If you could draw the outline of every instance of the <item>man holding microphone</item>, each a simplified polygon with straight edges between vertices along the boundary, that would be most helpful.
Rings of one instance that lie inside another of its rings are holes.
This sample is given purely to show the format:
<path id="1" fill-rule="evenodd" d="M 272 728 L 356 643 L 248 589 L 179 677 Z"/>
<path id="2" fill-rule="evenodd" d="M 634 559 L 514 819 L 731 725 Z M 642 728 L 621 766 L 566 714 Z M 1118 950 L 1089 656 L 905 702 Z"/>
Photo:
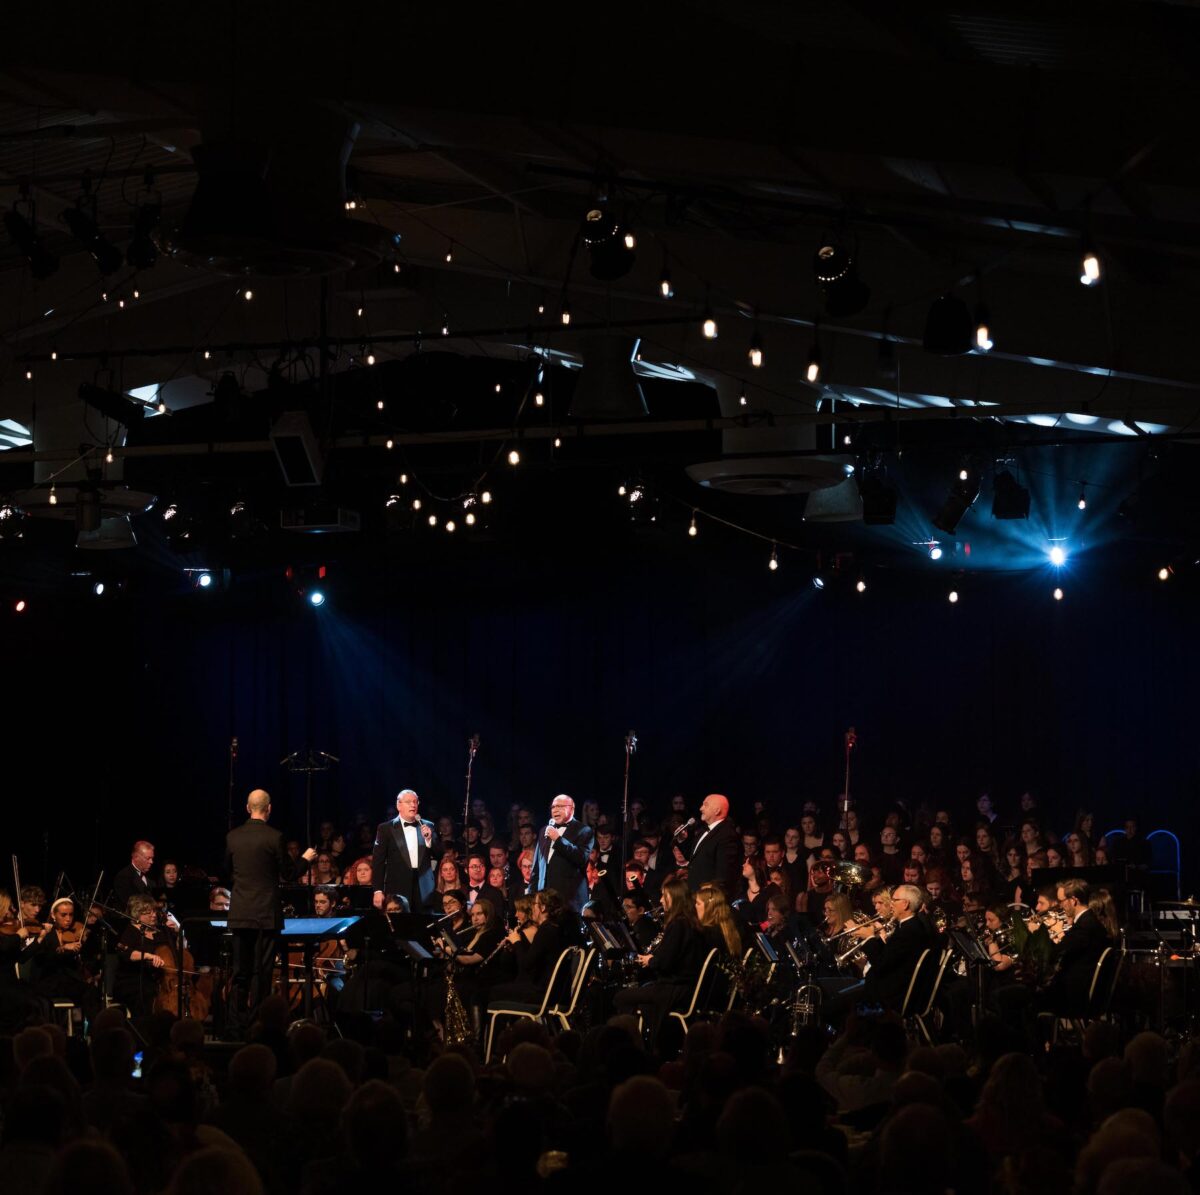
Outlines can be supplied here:
<path id="1" fill-rule="evenodd" d="M 588 900 L 587 865 L 593 846 L 593 828 L 574 818 L 575 802 L 565 794 L 558 794 L 551 803 L 549 824 L 542 830 L 535 845 L 530 888 L 531 892 L 553 889 L 559 892 L 565 904 L 578 913 Z"/>
<path id="2" fill-rule="evenodd" d="M 435 838 L 433 823 L 419 817 L 419 797 L 412 789 L 404 789 L 396 797 L 397 817 L 377 826 L 372 856 L 373 903 L 376 909 L 383 909 L 387 895 L 401 896 L 409 912 L 420 910 L 431 901 L 436 886 L 435 867 L 443 852 L 442 843 Z"/>

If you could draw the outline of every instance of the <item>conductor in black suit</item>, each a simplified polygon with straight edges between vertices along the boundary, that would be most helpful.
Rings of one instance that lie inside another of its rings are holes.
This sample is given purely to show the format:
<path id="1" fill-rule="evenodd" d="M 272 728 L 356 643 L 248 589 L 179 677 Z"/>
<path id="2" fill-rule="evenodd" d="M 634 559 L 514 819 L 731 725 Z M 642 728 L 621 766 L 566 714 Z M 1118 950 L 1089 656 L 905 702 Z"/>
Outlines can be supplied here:
<path id="1" fill-rule="evenodd" d="M 741 874 L 742 853 L 739 835 L 728 817 L 729 801 L 724 795 L 710 793 L 701 804 L 700 816 L 704 829 L 698 833 L 696 826 L 686 832 L 690 837 L 690 852 L 685 839 L 682 850 L 689 855 L 688 874 L 688 888 L 695 893 L 705 883 L 712 883 L 722 890 L 730 902 L 737 896 Z"/>
<path id="2" fill-rule="evenodd" d="M 228 924 L 233 936 L 233 979 L 230 997 L 229 1020 L 231 1030 L 243 1030 L 251 1013 L 270 992 L 271 975 L 283 922 L 282 904 L 279 891 L 280 882 L 294 879 L 298 869 L 286 851 L 282 832 L 267 825 L 271 809 L 269 793 L 259 788 L 249 794 L 246 807 L 250 819 L 226 834 L 225 870 L 232 880 Z M 317 854 L 311 846 L 300 857 L 309 863 Z"/>
<path id="3" fill-rule="evenodd" d="M 592 850 L 594 837 L 592 828 L 574 817 L 575 802 L 566 794 L 558 794 L 551 803 L 549 824 L 542 830 L 535 845 L 530 891 L 538 892 L 550 889 L 558 892 L 566 906 L 578 913 L 588 901 L 587 864 Z"/>
<path id="4" fill-rule="evenodd" d="M 387 895 L 402 896 L 410 911 L 420 910 L 431 902 L 436 885 L 435 861 L 440 859 L 444 848 L 435 836 L 433 823 L 419 817 L 419 798 L 415 791 L 404 788 L 396 798 L 397 818 L 378 824 L 372 855 L 372 866 L 375 908 L 382 909 Z"/>

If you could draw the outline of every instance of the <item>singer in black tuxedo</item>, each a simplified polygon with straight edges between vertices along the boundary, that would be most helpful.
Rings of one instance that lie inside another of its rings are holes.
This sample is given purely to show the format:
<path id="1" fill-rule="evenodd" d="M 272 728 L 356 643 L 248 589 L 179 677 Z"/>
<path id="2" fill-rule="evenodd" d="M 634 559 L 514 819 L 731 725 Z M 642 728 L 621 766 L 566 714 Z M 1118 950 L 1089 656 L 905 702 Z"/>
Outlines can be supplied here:
<path id="1" fill-rule="evenodd" d="M 374 907 L 382 909 L 387 894 L 402 896 L 412 912 L 431 904 L 436 886 L 435 867 L 443 852 L 443 845 L 435 836 L 433 823 L 419 817 L 419 797 L 413 790 L 405 789 L 396 796 L 397 818 L 378 824 L 372 855 Z"/>
<path id="2" fill-rule="evenodd" d="M 233 936 L 233 974 L 229 1006 L 229 1026 L 234 1033 L 244 1028 L 254 1008 L 270 993 L 270 982 L 283 921 L 279 882 L 294 879 L 298 868 L 287 853 L 282 832 L 269 826 L 270 796 L 259 788 L 249 794 L 246 807 L 250 819 L 226 834 L 225 871 L 231 880 L 231 900 L 227 922 Z M 316 851 L 310 847 L 301 856 L 306 862 L 314 859 Z"/>
<path id="3" fill-rule="evenodd" d="M 530 891 L 536 892 L 551 889 L 559 893 L 568 907 L 578 913 L 588 901 L 587 865 L 593 845 L 594 835 L 592 828 L 574 817 L 574 800 L 563 793 L 552 800 L 549 825 L 542 830 L 535 845 Z"/>
<path id="4" fill-rule="evenodd" d="M 728 799 L 719 794 L 709 794 L 702 803 L 700 813 L 703 828 L 692 826 L 680 846 L 688 856 L 688 888 L 695 893 L 703 884 L 711 883 L 720 888 L 730 902 L 737 896 L 741 878 L 741 848 L 740 837 L 728 816 L 729 804 Z"/>

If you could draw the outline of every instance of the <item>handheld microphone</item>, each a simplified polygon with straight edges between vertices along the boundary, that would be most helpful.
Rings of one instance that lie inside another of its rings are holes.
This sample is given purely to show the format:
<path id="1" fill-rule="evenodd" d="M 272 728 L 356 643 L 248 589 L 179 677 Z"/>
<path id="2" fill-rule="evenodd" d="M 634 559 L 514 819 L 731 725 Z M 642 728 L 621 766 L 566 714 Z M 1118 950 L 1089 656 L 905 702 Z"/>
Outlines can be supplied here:
<path id="1" fill-rule="evenodd" d="M 686 835 L 691 827 L 696 823 L 696 818 L 692 817 L 685 823 L 676 829 L 673 837 L 677 838 Z"/>

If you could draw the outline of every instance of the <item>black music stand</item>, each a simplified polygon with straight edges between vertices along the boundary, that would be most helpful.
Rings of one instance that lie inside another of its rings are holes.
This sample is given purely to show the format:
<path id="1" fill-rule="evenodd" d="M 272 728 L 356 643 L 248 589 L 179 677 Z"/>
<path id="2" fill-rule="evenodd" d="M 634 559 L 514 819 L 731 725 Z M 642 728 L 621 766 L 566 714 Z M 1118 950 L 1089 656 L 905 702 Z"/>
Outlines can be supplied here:
<path id="1" fill-rule="evenodd" d="M 950 929 L 947 934 L 948 938 L 974 971 L 975 979 L 975 1004 L 974 1015 L 976 1025 L 981 1020 L 984 1012 L 985 997 L 983 977 L 986 969 L 990 969 L 992 965 L 991 957 L 981 944 L 962 930 Z"/>

